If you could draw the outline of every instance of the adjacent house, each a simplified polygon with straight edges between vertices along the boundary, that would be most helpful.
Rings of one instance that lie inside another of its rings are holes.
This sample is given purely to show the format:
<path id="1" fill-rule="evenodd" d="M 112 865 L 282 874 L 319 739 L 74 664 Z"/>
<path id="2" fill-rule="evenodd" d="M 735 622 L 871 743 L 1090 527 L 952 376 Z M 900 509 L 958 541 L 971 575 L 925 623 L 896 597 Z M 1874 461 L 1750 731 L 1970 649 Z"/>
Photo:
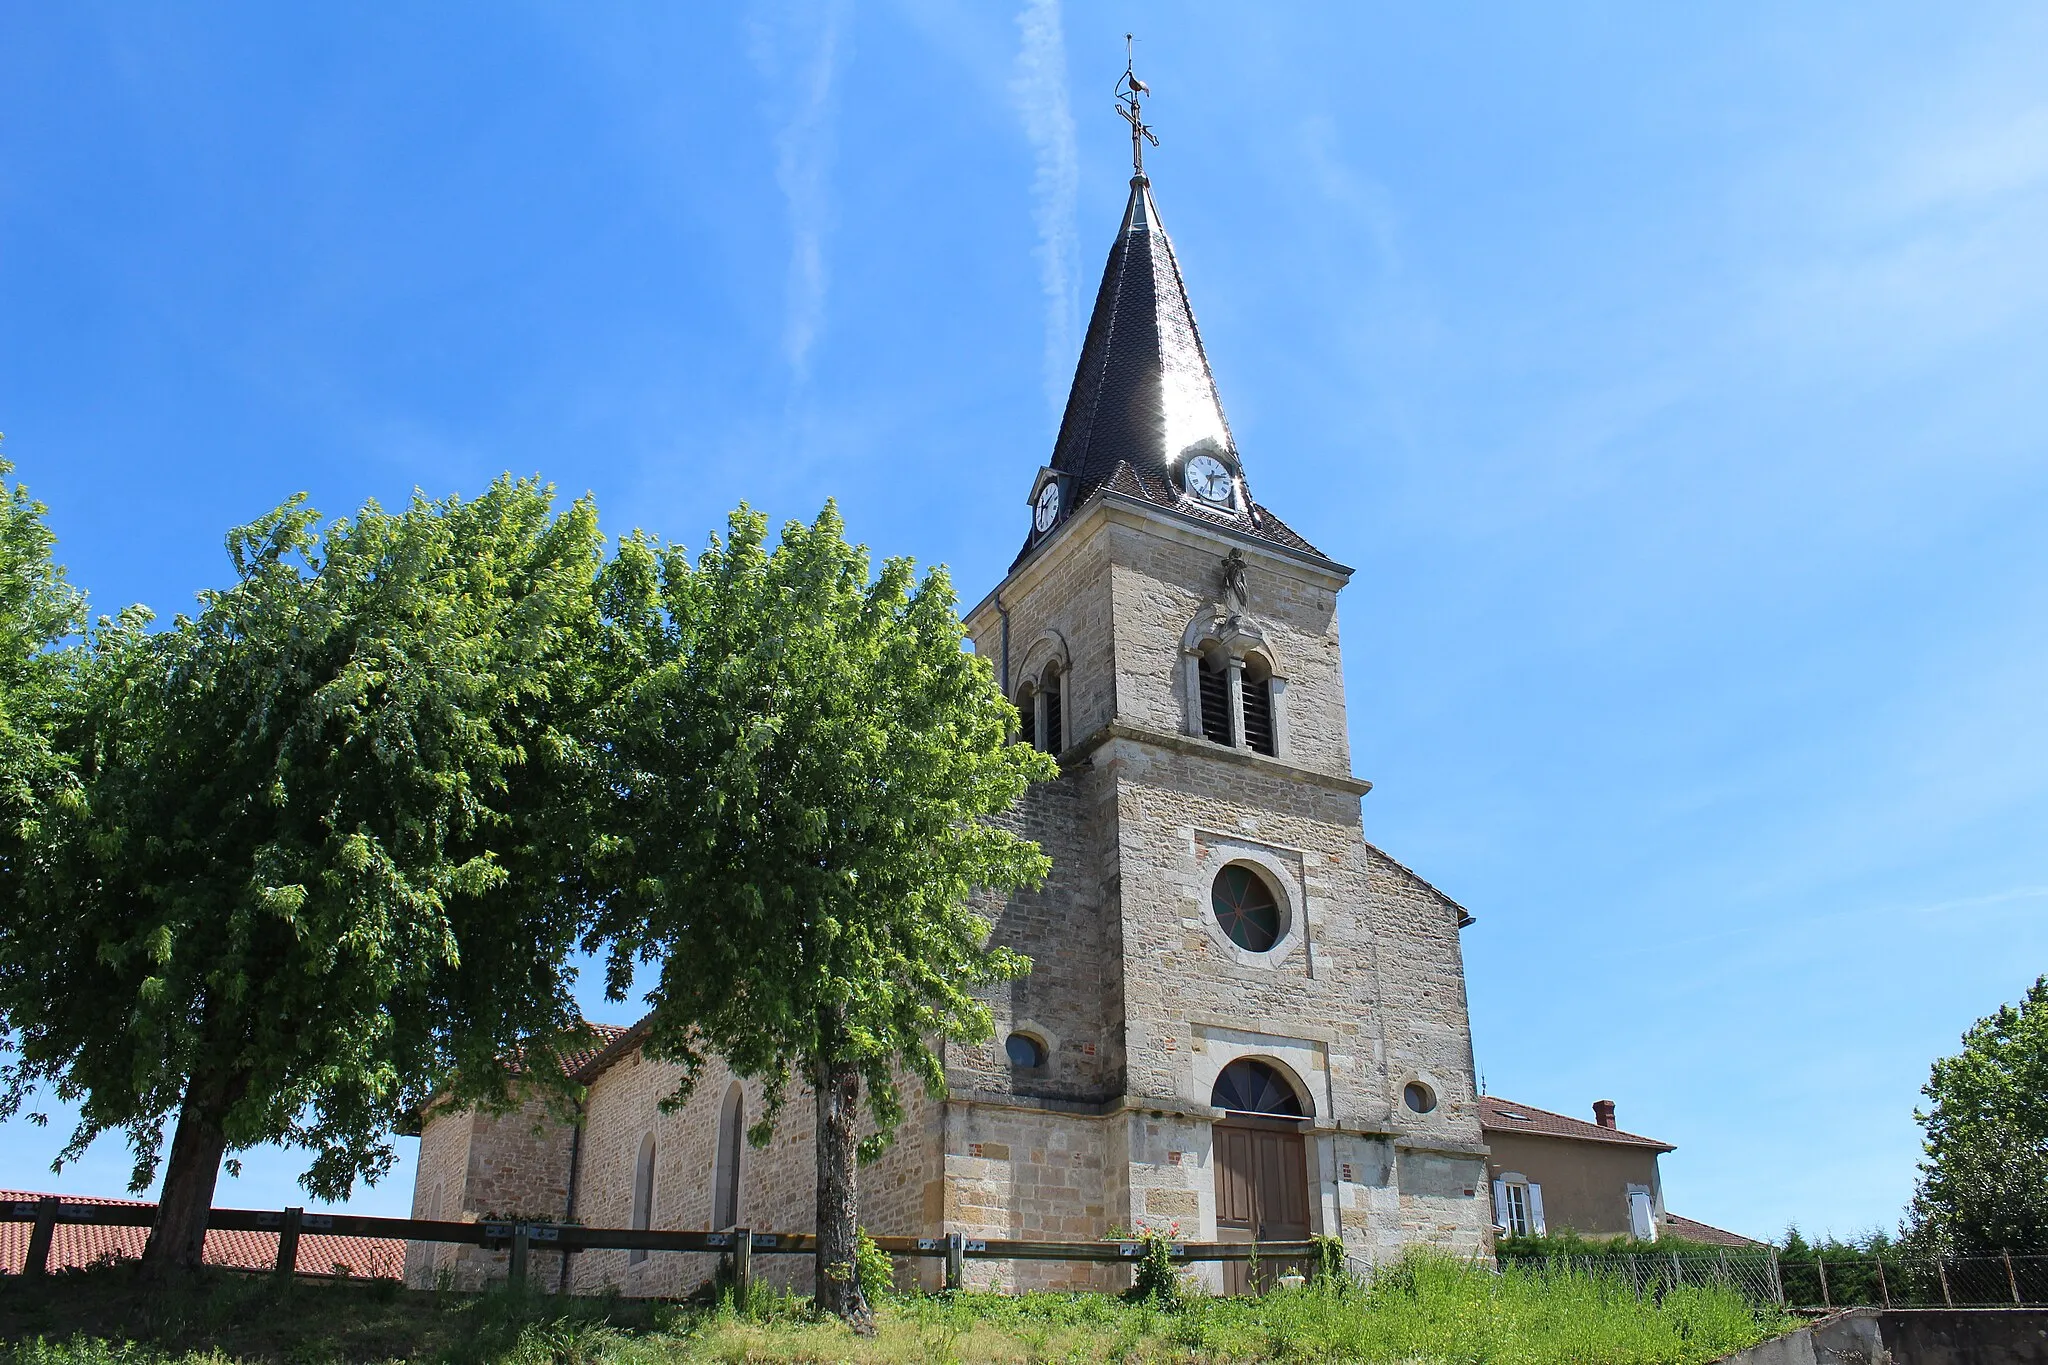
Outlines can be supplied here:
<path id="1" fill-rule="evenodd" d="M 1594 1101 L 1592 1123 L 1490 1095 L 1478 1099 L 1480 1124 L 1488 1145 L 1496 1236 L 1540 1236 L 1569 1229 L 1585 1237 L 1623 1237 L 1654 1241 L 1661 1235 L 1729 1245 L 1755 1245 L 1752 1239 L 1669 1213 L 1664 1206 L 1659 1157 L 1675 1149 L 1672 1144 L 1618 1128 L 1614 1100 Z"/>

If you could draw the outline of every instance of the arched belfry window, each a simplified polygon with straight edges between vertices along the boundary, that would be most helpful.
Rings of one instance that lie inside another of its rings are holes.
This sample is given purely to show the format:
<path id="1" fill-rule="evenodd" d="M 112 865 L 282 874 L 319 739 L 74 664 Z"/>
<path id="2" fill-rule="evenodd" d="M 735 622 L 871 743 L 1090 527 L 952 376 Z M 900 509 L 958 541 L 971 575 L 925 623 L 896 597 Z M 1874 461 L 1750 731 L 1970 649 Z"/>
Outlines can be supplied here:
<path id="1" fill-rule="evenodd" d="M 1019 714 L 1019 742 L 1032 747 L 1037 746 L 1037 697 L 1035 688 L 1027 683 L 1019 692 L 1015 704 Z"/>
<path id="2" fill-rule="evenodd" d="M 1253 654 L 1246 659 L 1241 678 L 1242 707 L 1245 745 L 1255 752 L 1268 756 L 1278 756 L 1271 670 L 1262 657 Z"/>
<path id="3" fill-rule="evenodd" d="M 1254 1059 L 1242 1058 L 1225 1065 L 1212 1088 L 1211 1104 L 1219 1108 L 1235 1112 L 1292 1117 L 1305 1117 L 1301 1101 L 1293 1086 L 1271 1065 Z"/>
<path id="4" fill-rule="evenodd" d="M 1204 652 L 1199 664 L 1198 679 L 1200 723 L 1202 735 L 1213 742 L 1225 745 L 1234 745 L 1229 702 L 1229 668 L 1226 656 L 1219 649 Z"/>
<path id="5" fill-rule="evenodd" d="M 1038 733 L 1041 741 L 1038 746 L 1047 752 L 1056 755 L 1062 752 L 1064 745 L 1062 708 L 1063 676 L 1055 666 L 1049 668 L 1038 690 L 1040 700 Z"/>
<path id="6" fill-rule="evenodd" d="M 636 1163 L 630 1226 L 637 1230 L 648 1230 L 652 1225 L 655 1190 L 655 1169 L 656 1145 L 653 1132 L 643 1135 Z M 628 1252 L 628 1265 L 637 1265 L 647 1260 L 648 1252 L 643 1248 L 635 1248 Z"/>
<path id="7" fill-rule="evenodd" d="M 713 1227 L 717 1229 L 731 1228 L 739 1222 L 740 1184 L 745 1130 L 744 1093 L 740 1084 L 736 1081 L 729 1087 L 721 1108 L 713 1180 L 714 1200 Z"/>

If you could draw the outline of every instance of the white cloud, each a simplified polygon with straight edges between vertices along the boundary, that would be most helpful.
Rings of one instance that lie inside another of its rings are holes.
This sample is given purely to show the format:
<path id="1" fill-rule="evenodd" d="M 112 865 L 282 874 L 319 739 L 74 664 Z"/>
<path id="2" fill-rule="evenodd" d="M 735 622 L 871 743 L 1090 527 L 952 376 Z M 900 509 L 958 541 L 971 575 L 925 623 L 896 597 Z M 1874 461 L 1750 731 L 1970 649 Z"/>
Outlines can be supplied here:
<path id="1" fill-rule="evenodd" d="M 1045 310 L 1044 381 L 1047 401 L 1056 415 L 1064 401 L 1078 345 L 1078 300 L 1074 283 L 1076 248 L 1075 210 L 1078 174 L 1074 123 L 1068 95 L 1060 0 L 1028 0 L 1016 18 L 1021 38 L 1012 88 L 1034 156 L 1033 201 L 1038 240 L 1037 253 Z"/>
<path id="2" fill-rule="evenodd" d="M 845 32 L 850 0 L 797 0 L 770 10 L 765 5 L 756 9 L 752 26 L 752 56 L 773 94 L 768 108 L 776 121 L 777 183 L 785 198 L 790 218 L 791 248 L 785 295 L 784 348 L 787 361 L 800 378 L 807 374 L 809 356 L 824 325 L 828 278 L 824 242 L 831 225 L 829 172 L 835 148 L 836 76 L 845 57 Z"/>

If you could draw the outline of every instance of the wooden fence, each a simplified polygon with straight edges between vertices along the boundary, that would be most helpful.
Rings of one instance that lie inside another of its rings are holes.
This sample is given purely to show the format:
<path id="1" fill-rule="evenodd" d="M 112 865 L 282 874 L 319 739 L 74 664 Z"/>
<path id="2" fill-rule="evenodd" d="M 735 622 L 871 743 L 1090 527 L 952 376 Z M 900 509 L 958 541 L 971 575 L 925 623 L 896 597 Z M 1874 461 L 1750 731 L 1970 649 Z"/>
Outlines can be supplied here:
<path id="1" fill-rule="evenodd" d="M 282 1210 L 211 1209 L 208 1229 L 273 1233 L 279 1237 L 274 1273 L 285 1278 L 295 1273 L 301 1233 L 468 1245 L 508 1251 L 508 1280 L 514 1286 L 525 1285 L 530 1252 L 605 1249 L 712 1253 L 731 1256 L 736 1290 L 743 1297 L 751 1287 L 753 1256 L 815 1253 L 816 1236 L 806 1233 L 756 1232 L 744 1227 L 722 1232 L 602 1228 L 532 1221 L 452 1222 L 311 1212 L 293 1206 Z M 937 1237 L 874 1237 L 877 1247 L 895 1257 L 944 1259 L 946 1287 L 957 1290 L 963 1283 L 966 1259 L 1133 1263 L 1144 1249 L 1141 1241 L 1062 1242 L 972 1238 L 953 1233 Z M 55 1228 L 61 1222 L 149 1228 L 155 1223 L 155 1205 L 77 1203 L 49 1197 L 0 1202 L 0 1222 L 32 1223 L 23 1275 L 44 1275 Z M 1312 1240 L 1257 1243 L 1171 1242 L 1171 1258 L 1181 1262 L 1307 1262 L 1316 1255 Z"/>

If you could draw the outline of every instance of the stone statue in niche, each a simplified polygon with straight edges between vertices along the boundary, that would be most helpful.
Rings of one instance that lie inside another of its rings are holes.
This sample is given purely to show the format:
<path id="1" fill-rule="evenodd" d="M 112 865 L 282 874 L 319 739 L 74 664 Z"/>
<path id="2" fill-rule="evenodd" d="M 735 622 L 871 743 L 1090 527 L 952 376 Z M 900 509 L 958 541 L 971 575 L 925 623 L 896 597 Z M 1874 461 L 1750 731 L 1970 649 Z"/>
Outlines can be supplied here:
<path id="1" fill-rule="evenodd" d="M 1248 600 L 1247 563 L 1240 550 L 1233 548 L 1223 562 L 1223 605 L 1228 616 L 1234 619 L 1243 615 L 1247 611 Z"/>

